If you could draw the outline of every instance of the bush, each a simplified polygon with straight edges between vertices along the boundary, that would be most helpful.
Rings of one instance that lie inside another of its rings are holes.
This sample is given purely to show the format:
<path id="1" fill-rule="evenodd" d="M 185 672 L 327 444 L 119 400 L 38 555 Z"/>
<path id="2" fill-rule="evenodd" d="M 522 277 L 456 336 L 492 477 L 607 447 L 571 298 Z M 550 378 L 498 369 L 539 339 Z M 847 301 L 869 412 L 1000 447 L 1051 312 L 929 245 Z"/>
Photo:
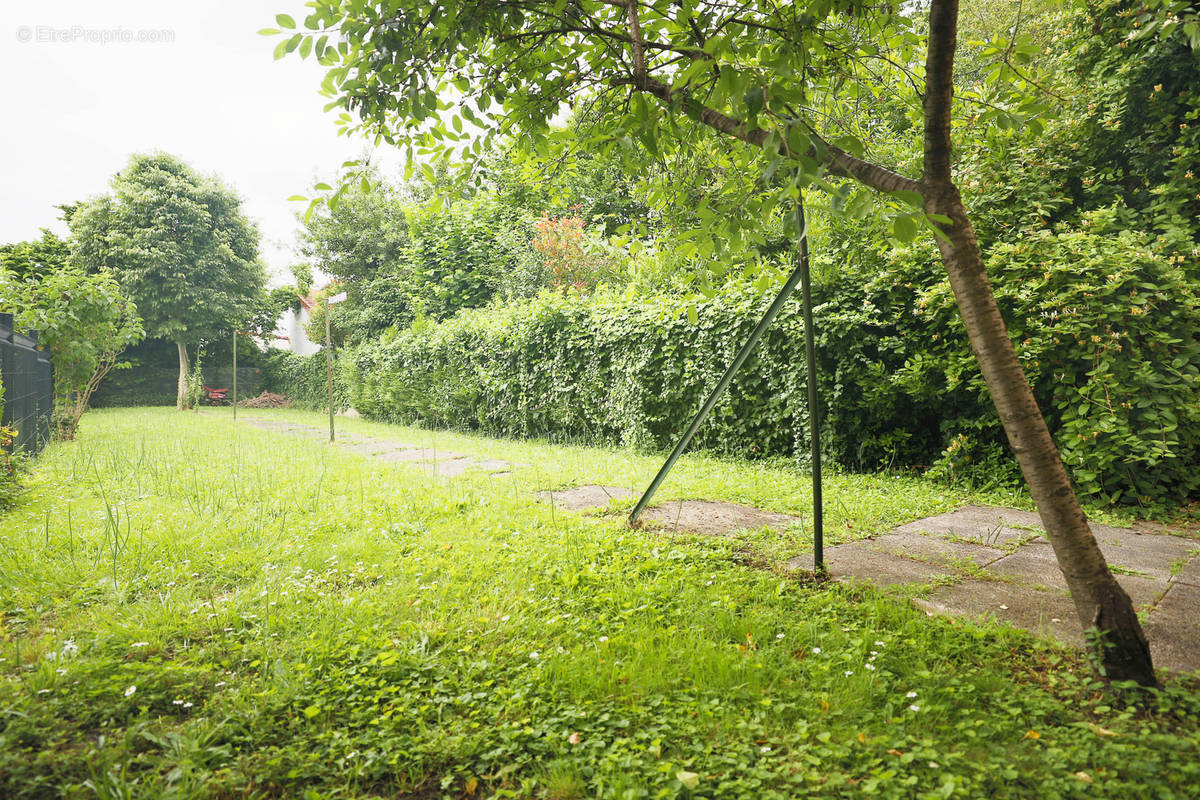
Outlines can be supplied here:
<path id="1" fill-rule="evenodd" d="M 347 360 L 350 401 L 363 415 L 403 422 L 417 421 L 496 433 L 661 448 L 672 443 L 760 316 L 769 298 L 741 288 L 702 304 L 691 322 L 678 301 L 542 294 L 536 300 L 467 311 L 439 324 L 423 324 L 356 349 Z M 987 263 L 1020 357 L 1079 489 L 1104 501 L 1142 503 L 1197 494 L 1200 484 L 1200 304 L 1195 277 L 1187 275 L 1178 257 L 1156 253 L 1148 235 L 1109 232 L 1100 215 L 1084 230 L 1045 234 L 994 248 Z M 823 451 L 839 464 L 856 469 L 938 465 L 937 476 L 981 485 L 1016 478 L 1003 432 L 971 353 L 943 271 L 932 255 L 914 250 L 891 254 L 887 268 L 868 278 L 843 271 L 816 288 Z M 803 341 L 798 302 L 789 303 L 696 437 L 695 447 L 744 456 L 803 455 L 806 420 Z"/>
<path id="2" fill-rule="evenodd" d="M 326 357 L 323 351 L 308 357 L 288 352 L 278 351 L 268 355 L 262 369 L 265 391 L 285 395 L 296 407 L 313 410 L 328 408 L 328 394 Z M 333 387 L 335 407 L 340 410 L 349 407 L 346 383 L 339 364 L 335 362 L 333 376 Z"/>

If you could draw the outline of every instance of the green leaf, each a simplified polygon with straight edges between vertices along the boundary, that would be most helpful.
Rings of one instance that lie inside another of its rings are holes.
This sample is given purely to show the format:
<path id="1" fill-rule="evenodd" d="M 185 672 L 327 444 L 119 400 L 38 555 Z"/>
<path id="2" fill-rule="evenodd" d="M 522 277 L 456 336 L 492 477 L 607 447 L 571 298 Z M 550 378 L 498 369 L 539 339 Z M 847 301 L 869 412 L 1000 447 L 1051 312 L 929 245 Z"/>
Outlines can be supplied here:
<path id="1" fill-rule="evenodd" d="M 911 242 L 916 237 L 917 227 L 911 216 L 907 215 L 898 216 L 893 219 L 893 233 L 896 239 L 903 243 Z"/>
<path id="2" fill-rule="evenodd" d="M 311 719 L 317 716 L 321 713 L 321 708 L 315 705 L 310 705 L 303 710 L 305 717 Z"/>
<path id="3" fill-rule="evenodd" d="M 697 773 L 684 770 L 680 770 L 676 772 L 675 776 L 684 787 L 690 791 L 695 790 L 699 783 L 699 776 Z"/>
<path id="4" fill-rule="evenodd" d="M 264 36 L 271 36 L 280 34 L 282 32 L 278 29 L 274 28 L 263 28 L 265 29 L 260 29 L 257 33 Z"/>
<path id="5" fill-rule="evenodd" d="M 323 182 L 319 182 L 315 184 L 314 189 L 321 191 L 329 191 L 333 188 L 327 183 Z"/>
<path id="6" fill-rule="evenodd" d="M 293 195 L 288 198 L 288 202 L 296 201 L 307 202 L 308 198 L 304 196 L 300 195 Z"/>
<path id="7" fill-rule="evenodd" d="M 276 14 L 276 22 L 283 28 L 288 29 L 295 29 L 296 25 L 295 20 L 290 15 L 284 14 Z"/>

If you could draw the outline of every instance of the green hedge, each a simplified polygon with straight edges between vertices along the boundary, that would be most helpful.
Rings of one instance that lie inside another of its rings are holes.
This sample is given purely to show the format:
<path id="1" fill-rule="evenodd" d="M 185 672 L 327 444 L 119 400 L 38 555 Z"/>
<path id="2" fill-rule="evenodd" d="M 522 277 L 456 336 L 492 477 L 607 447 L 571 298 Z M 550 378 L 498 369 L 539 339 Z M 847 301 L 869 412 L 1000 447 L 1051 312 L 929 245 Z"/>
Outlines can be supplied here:
<path id="1" fill-rule="evenodd" d="M 322 352 L 307 357 L 288 352 L 277 351 L 268 355 L 262 368 L 262 378 L 261 389 L 282 394 L 291 399 L 296 407 L 315 410 L 328 408 L 328 385 L 326 355 Z M 333 376 L 333 387 L 335 406 L 341 411 L 349 406 L 346 382 L 340 365 L 335 362 Z"/>
<path id="2" fill-rule="evenodd" d="M 679 435 L 770 299 L 744 290 L 726 293 L 700 306 L 693 322 L 676 301 L 545 295 L 530 302 L 467 311 L 440 324 L 423 325 L 357 348 L 347 363 L 351 403 L 366 416 L 398 421 L 418 421 L 503 434 L 663 448 Z M 1195 277 L 1177 254 L 1157 253 L 1146 236 L 1097 230 L 1051 234 L 993 250 L 988 261 L 1012 335 L 1070 469 L 1082 491 L 1112 502 L 1195 496 L 1200 488 L 1200 308 Z M 999 424 L 968 347 L 941 265 L 929 254 L 911 252 L 893 256 L 887 269 L 870 276 L 843 274 L 816 288 L 824 452 L 848 468 L 931 466 L 950 477 L 978 477 L 979 470 L 1015 475 Z M 695 447 L 745 456 L 803 455 L 806 418 L 802 329 L 797 303 L 790 303 L 697 435 Z"/>

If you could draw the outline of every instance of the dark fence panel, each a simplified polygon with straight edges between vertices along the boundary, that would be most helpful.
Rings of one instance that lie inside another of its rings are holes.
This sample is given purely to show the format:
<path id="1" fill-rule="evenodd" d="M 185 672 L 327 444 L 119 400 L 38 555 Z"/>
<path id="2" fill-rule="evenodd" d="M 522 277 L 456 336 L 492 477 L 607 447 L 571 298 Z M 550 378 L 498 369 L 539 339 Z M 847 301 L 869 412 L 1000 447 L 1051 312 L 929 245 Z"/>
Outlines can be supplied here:
<path id="1" fill-rule="evenodd" d="M 36 331 L 25 332 L 14 330 L 12 314 L 0 314 L 0 381 L 4 385 L 3 413 L 0 425 L 13 428 L 18 432 L 13 445 L 32 454 L 40 451 L 51 436 L 51 414 L 53 407 L 53 383 L 51 363 L 47 353 L 38 349 Z"/>

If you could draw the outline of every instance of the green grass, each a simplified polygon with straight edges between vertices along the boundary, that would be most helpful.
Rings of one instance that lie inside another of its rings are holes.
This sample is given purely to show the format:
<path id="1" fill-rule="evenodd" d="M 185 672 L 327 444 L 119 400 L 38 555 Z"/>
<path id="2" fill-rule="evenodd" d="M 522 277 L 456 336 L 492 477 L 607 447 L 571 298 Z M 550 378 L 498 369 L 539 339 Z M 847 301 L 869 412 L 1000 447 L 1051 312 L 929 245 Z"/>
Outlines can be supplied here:
<path id="1" fill-rule="evenodd" d="M 40 458 L 23 504 L 0 518 L 0 675 L 0 797 L 519 797 L 1188 797 L 1200 783 L 1200 705 L 1195 684 L 1177 681 L 1136 707 L 1102 692 L 1078 656 L 1013 630 L 928 617 L 905 602 L 869 590 L 811 584 L 759 566 L 807 548 L 807 526 L 731 540 L 627 530 L 618 515 L 565 515 L 536 500 L 536 490 L 597 482 L 641 489 L 658 466 L 658 458 L 624 451 L 507 441 L 338 420 L 343 430 L 524 463 L 509 476 L 433 479 L 411 466 L 385 464 L 304 439 L 232 424 L 226 412 L 199 416 L 157 409 L 91 412 L 76 443 L 54 445 Z M 913 478 L 835 475 L 827 483 L 828 524 L 834 539 L 862 536 L 966 502 L 1021 502 L 1020 498 L 966 496 Z M 808 476 L 788 468 L 688 456 L 663 488 L 662 498 L 725 499 L 807 515 Z M 322 416 L 300 412 L 255 412 L 320 426 Z"/>

